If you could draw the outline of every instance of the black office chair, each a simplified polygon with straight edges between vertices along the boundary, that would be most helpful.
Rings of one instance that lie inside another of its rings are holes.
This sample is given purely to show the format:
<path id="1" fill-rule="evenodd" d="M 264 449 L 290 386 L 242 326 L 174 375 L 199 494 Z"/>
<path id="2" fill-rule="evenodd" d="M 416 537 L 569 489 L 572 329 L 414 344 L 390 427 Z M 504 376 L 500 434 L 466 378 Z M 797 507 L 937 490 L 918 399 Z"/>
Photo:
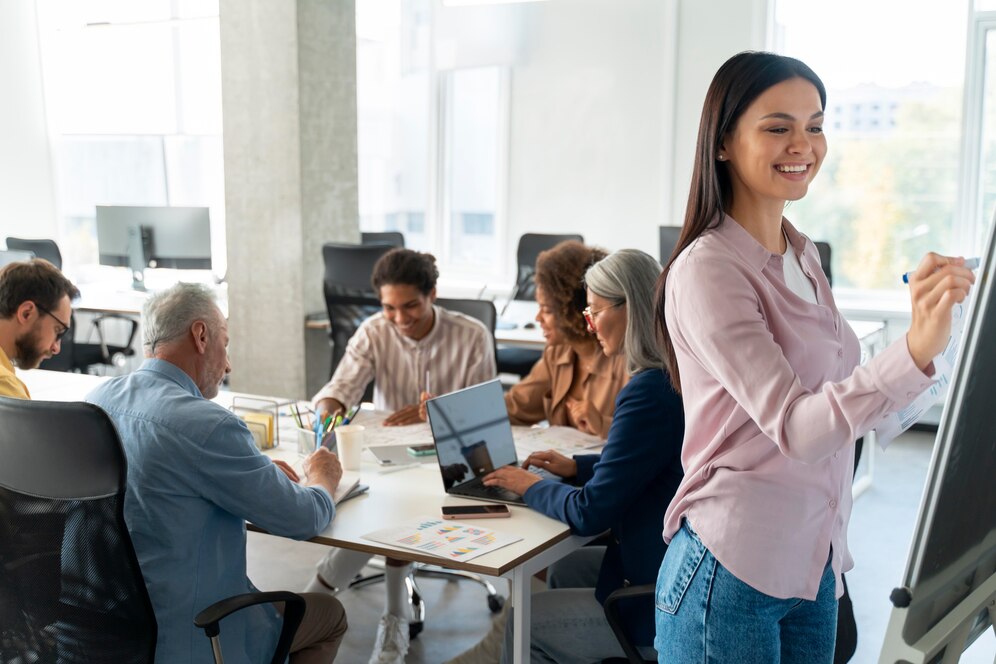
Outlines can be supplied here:
<path id="1" fill-rule="evenodd" d="M 463 314 L 482 322 L 491 334 L 492 342 L 494 340 L 497 318 L 497 312 L 493 302 L 489 300 L 459 299 L 437 298 L 436 304 L 448 310 Z"/>
<path id="2" fill-rule="evenodd" d="M 832 261 L 832 252 L 830 244 L 824 241 L 818 241 L 814 243 L 818 251 L 820 259 L 821 267 L 826 276 L 828 281 L 831 286 L 833 285 L 832 269 L 831 265 Z"/>
<path id="3" fill-rule="evenodd" d="M 534 301 L 536 288 L 534 283 L 535 265 L 539 254 L 543 251 L 552 248 L 563 241 L 572 240 L 583 242 L 583 236 L 579 234 L 547 234 L 525 233 L 520 238 L 517 250 L 517 270 L 516 281 L 509 300 Z M 516 374 L 524 378 L 542 356 L 543 351 L 512 347 L 504 347 L 497 350 L 496 359 L 499 373 Z"/>
<path id="4" fill-rule="evenodd" d="M 679 226 L 662 226 L 659 226 L 659 254 L 661 266 L 666 265 L 678 242 L 682 228 Z"/>
<path id="5" fill-rule="evenodd" d="M 379 258 L 395 247 L 387 244 L 355 245 L 334 243 L 326 243 L 322 248 L 324 264 L 323 288 L 330 325 L 330 342 L 332 346 L 332 357 L 329 377 L 331 377 L 342 358 L 349 340 L 366 318 L 380 311 L 381 307 L 378 295 L 373 290 L 370 282 L 374 266 Z M 372 382 L 366 389 L 363 400 L 372 400 Z"/>
<path id="6" fill-rule="evenodd" d="M 103 411 L 91 404 L 33 401 L 0 397 L 0 459 L 0 558 L 0 662 L 87 662 L 97 664 L 143 664 L 153 662 L 157 631 L 153 609 L 123 515 L 127 472 L 125 455 L 113 423 Z M 217 621 L 236 608 L 275 601 L 288 601 L 283 628 L 273 662 L 284 662 L 305 606 L 302 598 L 291 593 L 253 593 L 226 599 L 205 609 L 196 619 L 217 629 Z"/>
<path id="7" fill-rule="evenodd" d="M 76 339 L 77 328 L 74 314 L 70 319 L 70 329 L 63 338 L 60 354 L 42 362 L 40 368 L 47 370 L 88 373 L 92 366 L 101 365 L 122 367 L 128 358 L 135 355 L 133 343 L 138 331 L 138 323 L 135 319 L 116 314 L 103 314 L 93 318 L 86 340 L 80 341 Z M 44 258 L 61 271 L 63 263 L 61 252 L 57 244 L 51 239 L 29 239 L 6 237 L 7 249 L 30 253 L 30 257 Z M 115 326 L 122 332 L 112 335 L 111 331 Z"/>
<path id="8" fill-rule="evenodd" d="M 34 257 L 45 259 L 51 263 L 60 270 L 62 269 L 62 256 L 57 244 L 53 240 L 47 239 L 26 239 L 11 237 L 6 237 L 6 243 L 8 250 L 12 250 L 32 253 Z"/>
<path id="9" fill-rule="evenodd" d="M 380 244 L 386 244 L 394 247 L 401 248 L 405 248 L 405 239 L 403 233 L 398 231 L 387 231 L 383 232 L 361 232 L 361 244 L 365 245 Z"/>
<path id="10" fill-rule="evenodd" d="M 642 585 L 619 588 L 606 597 L 603 608 L 607 621 L 625 654 L 625 658 L 611 658 L 603 660 L 603 664 L 615 664 L 619 662 L 628 662 L 632 664 L 642 664 L 655 661 L 643 659 L 627 630 L 626 622 L 623 617 L 622 607 L 628 602 L 640 602 L 648 605 L 648 610 L 653 610 L 653 601 L 655 594 L 655 586 L 651 584 Z"/>
<path id="11" fill-rule="evenodd" d="M 9 250 L 0 251 L 0 268 L 14 262 L 22 262 L 34 258 L 34 254 L 32 252 L 7 249 Z"/>

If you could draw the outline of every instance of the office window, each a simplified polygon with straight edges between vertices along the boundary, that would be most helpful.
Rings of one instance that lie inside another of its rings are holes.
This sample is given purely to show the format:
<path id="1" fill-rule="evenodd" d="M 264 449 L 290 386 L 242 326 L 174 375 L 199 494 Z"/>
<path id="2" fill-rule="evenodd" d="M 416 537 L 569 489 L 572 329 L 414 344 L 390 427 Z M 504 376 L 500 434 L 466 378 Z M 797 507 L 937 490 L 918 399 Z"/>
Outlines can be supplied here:
<path id="1" fill-rule="evenodd" d="M 405 233 L 407 246 L 435 254 L 446 276 L 489 277 L 506 269 L 499 250 L 503 228 L 507 117 L 507 69 L 493 66 L 446 70 L 437 64 L 432 32 L 434 3 L 429 0 L 357 0 L 357 82 L 359 202 L 362 231 L 399 230 Z"/>
<path id="2" fill-rule="evenodd" d="M 223 274 L 226 268 L 225 252 L 220 50 L 217 0 L 145 0 L 138 2 L 123 0 L 38 0 L 40 42 L 59 200 L 61 248 L 67 263 L 74 268 L 97 262 L 95 205 L 182 205 L 210 207 L 212 223 L 212 249 L 215 273 Z"/>
<path id="3" fill-rule="evenodd" d="M 899 275 L 917 264 L 927 250 L 956 251 L 964 62 L 968 0 L 914 0 L 901 5 L 846 0 L 822 6 L 817 14 L 806 0 L 776 0 L 774 14 L 776 40 L 772 49 L 805 61 L 823 80 L 829 92 L 826 125 L 829 154 L 806 199 L 791 204 L 785 214 L 814 240 L 827 240 L 833 245 L 835 287 L 860 289 L 900 289 Z M 851 118 L 840 127 L 836 111 L 842 107 L 850 110 Z M 852 47 L 841 48 L 839 35 L 846 34 Z M 880 115 L 880 106 L 891 109 L 888 123 Z M 935 44 L 937 48 L 924 49 L 925 43 Z"/>
<path id="4" fill-rule="evenodd" d="M 429 178 L 431 125 L 430 121 L 432 85 L 430 54 L 430 0 L 356 0 L 357 36 L 358 173 L 360 228 L 366 231 L 397 230 L 405 233 L 406 247 L 434 252 L 434 229 L 424 223 L 429 211 L 431 178 Z"/>
<path id="5" fill-rule="evenodd" d="M 500 264 L 499 244 L 496 237 L 504 124 L 502 108 L 507 82 L 506 70 L 496 67 L 453 70 L 443 74 L 442 84 L 443 112 L 443 204 L 445 231 L 449 236 L 447 262 L 455 268 L 461 267 L 477 270 L 491 268 Z"/>

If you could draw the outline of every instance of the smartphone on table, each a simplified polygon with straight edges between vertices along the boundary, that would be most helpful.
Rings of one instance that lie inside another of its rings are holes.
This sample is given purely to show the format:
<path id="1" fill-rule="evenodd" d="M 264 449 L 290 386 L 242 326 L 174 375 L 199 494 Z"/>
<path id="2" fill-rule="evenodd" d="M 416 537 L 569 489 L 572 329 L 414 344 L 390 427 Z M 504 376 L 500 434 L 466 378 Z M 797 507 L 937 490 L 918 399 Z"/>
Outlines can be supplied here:
<path id="1" fill-rule="evenodd" d="M 424 456 L 435 455 L 436 453 L 435 445 L 431 443 L 427 444 L 414 445 L 407 447 L 407 450 L 410 455 L 417 456 Z"/>
<path id="2" fill-rule="evenodd" d="M 510 512 L 507 506 L 502 504 L 483 504 L 479 505 L 442 506 L 441 511 L 443 519 L 456 519 L 503 518 L 510 517 Z"/>

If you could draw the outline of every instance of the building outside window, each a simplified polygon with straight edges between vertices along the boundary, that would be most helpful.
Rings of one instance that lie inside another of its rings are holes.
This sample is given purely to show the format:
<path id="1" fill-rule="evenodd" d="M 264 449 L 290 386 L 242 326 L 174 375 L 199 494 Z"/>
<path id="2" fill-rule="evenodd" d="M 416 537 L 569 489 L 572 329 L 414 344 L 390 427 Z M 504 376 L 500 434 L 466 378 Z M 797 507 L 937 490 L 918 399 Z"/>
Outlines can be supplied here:
<path id="1" fill-rule="evenodd" d="M 357 82 L 360 227 L 365 231 L 396 230 L 404 232 L 407 247 L 434 253 L 447 277 L 479 279 L 504 276 L 505 263 L 499 251 L 503 243 L 508 105 L 508 69 L 497 65 L 454 69 L 439 67 L 433 31 L 434 3 L 429 0 L 357 0 Z"/>
<path id="2" fill-rule="evenodd" d="M 962 164 L 962 115 L 968 3 L 964 0 L 913 0 L 903 3 L 844 0 L 813 10 L 812 3 L 801 0 L 775 0 L 772 50 L 801 59 L 813 68 L 827 86 L 826 132 L 829 145 L 827 158 L 807 197 L 789 205 L 785 215 L 814 240 L 827 240 L 833 248 L 835 289 L 900 290 L 900 275 L 916 266 L 927 251 L 958 253 L 978 252 L 980 247 L 960 242 L 960 227 L 982 223 L 976 219 L 960 219 L 959 180 Z"/>

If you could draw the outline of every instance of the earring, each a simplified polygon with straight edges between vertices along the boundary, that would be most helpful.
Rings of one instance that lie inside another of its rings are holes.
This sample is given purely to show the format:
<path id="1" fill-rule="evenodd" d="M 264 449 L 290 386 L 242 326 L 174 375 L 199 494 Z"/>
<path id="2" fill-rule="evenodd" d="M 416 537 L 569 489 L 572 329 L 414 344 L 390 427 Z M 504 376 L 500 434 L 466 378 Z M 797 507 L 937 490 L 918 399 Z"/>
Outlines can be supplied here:
<path id="1" fill-rule="evenodd" d="M 725 161 L 726 159 L 725 155 L 720 154 L 720 155 L 717 156 L 717 160 L 720 161 Z"/>

